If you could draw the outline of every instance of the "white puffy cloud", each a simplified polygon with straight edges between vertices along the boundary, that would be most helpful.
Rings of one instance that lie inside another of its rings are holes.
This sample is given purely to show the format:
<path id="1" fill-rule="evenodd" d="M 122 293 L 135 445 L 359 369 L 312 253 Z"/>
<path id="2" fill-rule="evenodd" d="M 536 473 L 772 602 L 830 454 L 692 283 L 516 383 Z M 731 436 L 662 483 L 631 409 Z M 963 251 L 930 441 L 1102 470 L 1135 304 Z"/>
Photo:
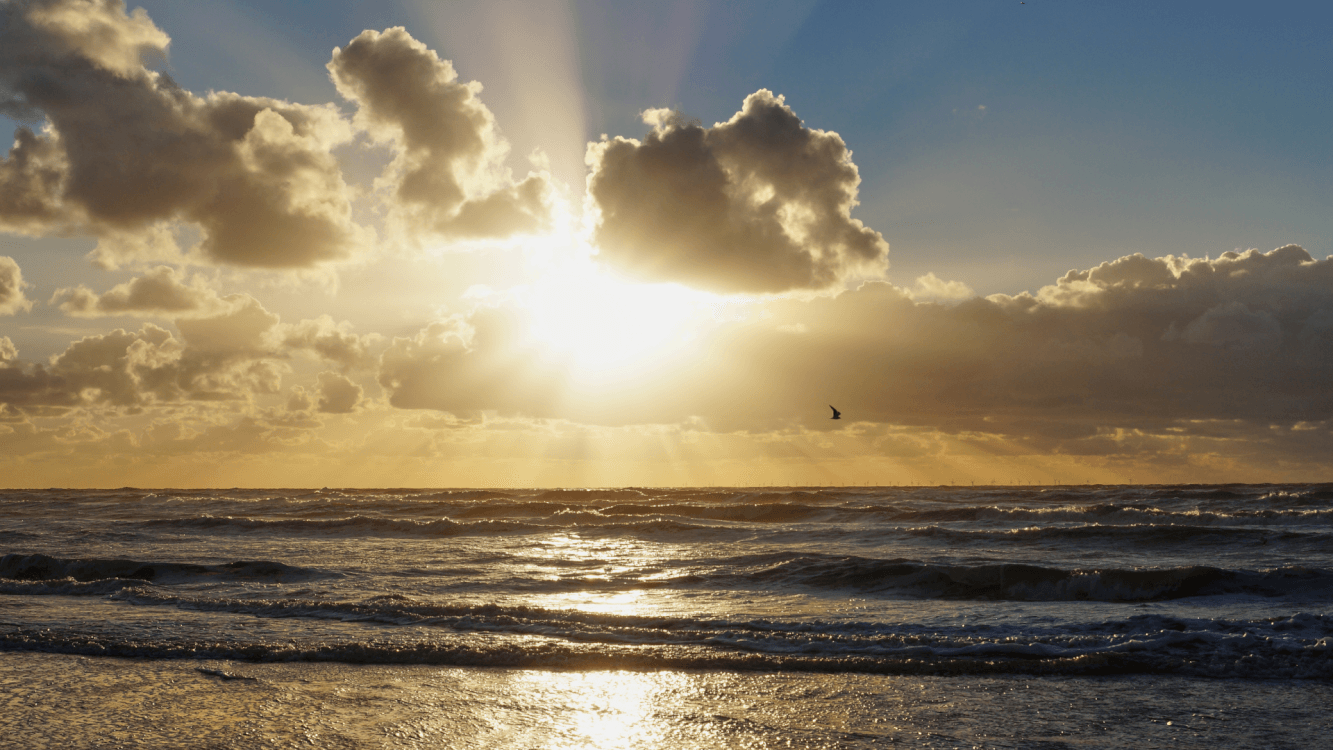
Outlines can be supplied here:
<path id="1" fill-rule="evenodd" d="M 218 263 L 267 268 L 304 267 L 349 256 L 370 235 L 351 221 L 350 193 L 330 149 L 351 139 L 353 130 L 332 105 L 310 106 L 223 92 L 200 97 L 180 88 L 166 75 L 145 67 L 145 59 L 164 58 L 170 40 L 140 9 L 128 15 L 121 0 L 33 0 L 0 5 L 0 111 L 22 119 L 46 118 L 47 126 L 40 134 L 22 128 L 0 171 L 0 230 L 39 234 L 79 227 L 121 238 L 98 250 L 104 264 L 115 266 L 118 248 L 131 256 L 142 255 L 132 239 L 142 233 L 153 243 L 163 239 L 151 233 L 164 222 L 185 221 L 202 228 L 201 254 Z"/>
<path id="2" fill-rule="evenodd" d="M 0 315 L 11 315 L 21 311 L 31 310 L 32 302 L 25 295 L 25 284 L 20 267 L 12 257 L 0 256 Z"/>
<path id="3" fill-rule="evenodd" d="M 378 141 L 391 144 L 397 153 L 380 182 L 390 193 L 390 221 L 406 232 L 457 238 L 504 237 L 538 231 L 549 224 L 553 193 L 545 173 L 532 173 L 517 183 L 503 164 L 510 148 L 497 130 L 492 112 L 480 101 L 481 84 L 460 82 L 451 62 L 443 59 L 400 27 L 378 32 L 369 29 L 335 52 L 328 68 L 340 94 L 359 105 L 356 121 Z"/>
<path id="4" fill-rule="evenodd" d="M 88 318 L 118 315 L 155 315 L 177 317 L 208 314 L 221 311 L 226 303 L 199 277 L 187 282 L 171 267 L 159 266 L 132 280 L 116 286 L 101 295 L 85 286 L 58 289 L 49 302 L 72 316 Z"/>
<path id="5" fill-rule="evenodd" d="M 887 266 L 888 245 L 880 234 L 850 216 L 861 180 L 848 148 L 837 133 L 807 128 L 779 96 L 763 89 L 745 98 L 742 110 L 726 122 L 707 128 L 664 110 L 649 110 L 643 118 L 653 128 L 643 141 L 618 137 L 588 146 L 588 192 L 599 216 L 594 236 L 603 262 L 639 280 L 676 282 L 719 292 L 775 292 L 830 288 L 849 278 L 879 276 Z"/>

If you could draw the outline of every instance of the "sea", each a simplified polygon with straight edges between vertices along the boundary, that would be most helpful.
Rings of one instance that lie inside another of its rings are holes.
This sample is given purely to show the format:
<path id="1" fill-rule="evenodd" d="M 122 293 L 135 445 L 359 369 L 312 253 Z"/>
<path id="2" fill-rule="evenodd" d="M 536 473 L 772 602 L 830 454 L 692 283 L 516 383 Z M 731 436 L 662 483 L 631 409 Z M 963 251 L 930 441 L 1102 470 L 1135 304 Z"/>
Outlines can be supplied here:
<path id="1" fill-rule="evenodd" d="M 1315 748 L 1333 744 L 1333 484 L 1262 485 L 449 489 L 6 490 L 0 498 L 0 747 L 118 748 L 173 747 L 860 748 Z"/>

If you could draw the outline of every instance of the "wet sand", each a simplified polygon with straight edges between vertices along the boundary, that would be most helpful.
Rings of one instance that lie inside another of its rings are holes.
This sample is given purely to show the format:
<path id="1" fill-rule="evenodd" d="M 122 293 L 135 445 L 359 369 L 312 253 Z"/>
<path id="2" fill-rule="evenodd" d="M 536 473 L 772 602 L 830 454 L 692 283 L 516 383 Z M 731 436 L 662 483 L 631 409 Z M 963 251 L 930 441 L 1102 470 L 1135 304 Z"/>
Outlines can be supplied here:
<path id="1" fill-rule="evenodd" d="M 89 748 L 772 748 L 930 747 L 935 748 L 1312 748 L 1333 746 L 1333 686 L 1327 684 L 1144 677 L 1107 678 L 947 677 L 690 672 L 601 672 L 294 663 L 286 664 L 117 659 L 33 653 L 2 653 L 0 661 L 0 748 Z"/>

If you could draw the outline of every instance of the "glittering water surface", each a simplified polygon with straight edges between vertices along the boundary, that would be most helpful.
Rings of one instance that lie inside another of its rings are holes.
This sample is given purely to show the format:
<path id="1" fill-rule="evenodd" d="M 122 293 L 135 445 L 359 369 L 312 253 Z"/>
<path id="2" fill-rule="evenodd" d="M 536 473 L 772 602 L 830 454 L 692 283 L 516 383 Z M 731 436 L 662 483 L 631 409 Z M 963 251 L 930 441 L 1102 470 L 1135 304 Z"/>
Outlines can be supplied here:
<path id="1" fill-rule="evenodd" d="M 1232 680 L 1145 676 L 1073 677 L 817 674 L 702 671 L 531 670 L 495 667 L 450 667 L 116 659 L 13 652 L 0 655 L 0 747 L 80 749 L 125 747 L 318 748 L 510 748 L 675 750 L 681 748 L 1094 748 L 1215 750 L 1219 748 L 1322 748 L 1333 734 L 1333 688 L 1327 682 Z"/>
<path id="2" fill-rule="evenodd" d="M 929 741 L 879 724 L 889 718 L 955 740 L 1005 745 L 1038 735 L 1001 731 L 1006 710 L 1048 702 L 1055 713 L 1033 723 L 1067 733 L 1122 719 L 1100 697 L 1109 691 L 1195 727 L 1197 738 L 1217 737 L 1211 720 L 1186 719 L 1240 684 L 1245 706 L 1301 706 L 1333 677 L 1333 485 L 1175 487 L 453 490 L 8 491 L 0 498 L 0 671 L 17 660 L 68 658 L 61 668 L 126 679 L 180 669 L 205 691 L 227 689 L 283 716 L 306 700 L 289 691 L 313 674 L 328 675 L 329 700 L 355 715 L 353 693 L 391 702 L 400 694 L 412 717 L 435 710 L 417 700 L 434 690 L 447 708 L 451 728 L 418 726 L 425 738 L 489 736 L 501 746 L 763 746 L 774 737 L 839 738 L 842 744 Z M 1161 737 L 1137 720 L 1106 729 L 1097 747 L 1153 736 L 1165 746 L 1186 737 L 1175 722 Z M 935 699 L 959 703 L 955 725 L 930 724 Z M 1164 679 L 1202 702 L 1153 703 Z M 442 675 L 477 692 L 472 704 L 432 682 Z M 259 670 L 258 682 L 191 670 L 200 663 L 217 672 Z M 723 709 L 753 693 L 756 702 L 738 715 Z M 1016 684 L 1045 696 L 1027 704 L 1014 695 Z M 930 701 L 904 698 L 918 678 Z M 1063 693 L 1079 696 L 1080 706 L 1056 706 Z M 401 675 L 378 687 L 369 674 Z"/>

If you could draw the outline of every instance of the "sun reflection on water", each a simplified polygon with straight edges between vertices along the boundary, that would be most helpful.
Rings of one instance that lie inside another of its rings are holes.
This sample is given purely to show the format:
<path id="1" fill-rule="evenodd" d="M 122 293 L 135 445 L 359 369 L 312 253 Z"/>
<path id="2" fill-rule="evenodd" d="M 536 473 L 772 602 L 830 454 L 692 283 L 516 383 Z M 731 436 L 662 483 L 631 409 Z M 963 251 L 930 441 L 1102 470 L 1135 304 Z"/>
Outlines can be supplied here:
<path id="1" fill-rule="evenodd" d="M 672 747 L 669 724 L 661 714 L 661 710 L 674 701 L 670 684 L 677 675 L 618 671 L 602 672 L 554 672 L 524 671 L 515 677 L 515 688 L 532 697 L 550 698 L 559 708 L 551 713 L 549 732 L 537 746 L 563 750 L 579 748 L 639 748 Z"/>
<path id="2" fill-rule="evenodd" d="M 561 533 L 546 537 L 534 557 L 547 580 L 574 584 L 565 590 L 534 595 L 530 603 L 547 609 L 574 610 L 595 614 L 630 616 L 648 616 L 662 614 L 661 609 L 670 597 L 659 587 L 660 581 L 682 574 L 680 570 L 667 566 L 660 550 L 650 550 L 635 540 L 589 539 L 573 534 Z"/>

